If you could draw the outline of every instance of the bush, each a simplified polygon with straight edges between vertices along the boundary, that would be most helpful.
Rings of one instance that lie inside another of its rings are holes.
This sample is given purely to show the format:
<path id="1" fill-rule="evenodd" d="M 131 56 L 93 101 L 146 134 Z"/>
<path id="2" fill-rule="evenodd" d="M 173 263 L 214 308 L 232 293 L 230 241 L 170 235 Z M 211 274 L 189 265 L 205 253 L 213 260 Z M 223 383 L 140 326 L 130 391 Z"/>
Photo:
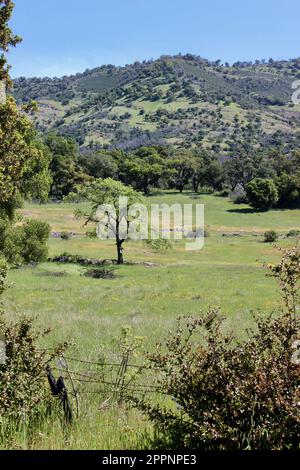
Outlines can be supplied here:
<path id="1" fill-rule="evenodd" d="M 241 184 L 237 184 L 233 191 L 230 193 L 230 197 L 232 201 L 236 204 L 241 204 L 248 203 L 247 195 L 245 190 L 243 186 Z"/>
<path id="2" fill-rule="evenodd" d="M 224 197 L 225 198 L 230 196 L 231 192 L 229 188 L 225 188 L 220 191 L 216 193 L 216 196 L 220 197 Z"/>
<path id="3" fill-rule="evenodd" d="M 91 269 L 85 272 L 84 276 L 89 277 L 96 279 L 116 279 L 117 276 L 116 275 L 113 269 L 101 268 L 94 268 L 96 269 Z"/>
<path id="4" fill-rule="evenodd" d="M 279 279 L 285 304 L 284 310 L 276 317 L 256 318 L 256 326 L 245 341 L 239 341 L 230 334 L 223 333 L 223 320 L 215 309 L 200 318 L 189 318 L 179 320 L 177 331 L 165 342 L 157 347 L 157 351 L 149 356 L 150 365 L 155 371 L 156 385 L 174 400 L 172 406 L 168 400 L 168 406 L 144 399 L 132 398 L 135 405 L 154 422 L 157 437 L 153 443 L 153 448 L 207 450 L 253 450 L 268 449 L 272 450 L 299 449 L 300 436 L 299 389 L 299 375 L 300 371 L 299 358 L 295 358 L 295 340 L 299 335 L 299 319 L 297 312 L 300 271 L 300 249 L 286 250 L 280 264 L 271 267 L 271 274 Z"/>
<path id="5" fill-rule="evenodd" d="M 64 231 L 62 232 L 61 232 L 60 236 L 62 240 L 70 240 L 72 238 L 72 234 L 68 232 Z"/>
<path id="6" fill-rule="evenodd" d="M 86 258 L 80 255 L 72 254 L 66 252 L 53 258 L 50 258 L 49 261 L 57 263 L 70 264 L 78 264 L 84 266 L 102 266 L 105 264 L 110 264 L 114 263 L 114 260 L 102 260 L 96 259 Z"/>
<path id="7" fill-rule="evenodd" d="M 38 410 L 39 406 L 44 404 L 47 398 L 49 399 L 49 390 L 46 386 L 46 375 L 45 370 L 48 358 L 45 352 L 41 352 L 37 349 L 36 340 L 41 335 L 35 334 L 32 330 L 32 319 L 24 317 L 15 324 L 8 323 L 1 313 L 0 324 L 1 339 L 5 345 L 5 362 L 0 364 L 0 411 L 1 415 L 11 415 L 20 420 L 23 413 L 30 414 L 34 413 Z"/>
<path id="8" fill-rule="evenodd" d="M 264 242 L 269 243 L 273 243 L 277 240 L 279 236 L 278 235 L 275 231 L 271 230 L 270 231 L 266 231 L 264 234 Z"/>
<path id="9" fill-rule="evenodd" d="M 46 374 L 46 366 L 50 360 L 65 351 L 66 345 L 61 345 L 52 349 L 51 354 L 47 351 L 41 349 L 41 340 L 49 334 L 49 330 L 33 330 L 33 319 L 24 316 L 15 322 L 11 322 L 6 319 L 1 304 L 0 309 L 0 434 L 0 443 L 10 447 L 10 440 L 14 432 L 18 432 L 21 428 L 26 435 L 32 431 L 38 418 L 48 416 L 53 412 L 54 401 L 51 394 Z M 5 281 L 7 270 L 6 261 L 0 258 L 0 296 L 5 289 Z"/>
<path id="10" fill-rule="evenodd" d="M 27 317 L 23 317 L 15 323 L 10 323 L 0 314 L 0 340 L 1 345 L 0 358 L 0 414 L 1 418 L 0 439 L 1 445 L 11 447 L 14 435 L 21 432 L 29 438 L 43 420 L 48 420 L 51 415 L 55 416 L 59 411 L 58 407 L 59 402 L 52 396 L 47 379 L 46 368 L 47 363 L 64 350 L 65 346 L 54 348 L 51 354 L 44 350 L 40 350 L 40 340 L 50 331 L 35 331 L 32 324 L 33 320 Z"/>
<path id="11" fill-rule="evenodd" d="M 158 252 L 166 251 L 173 248 L 172 242 L 170 240 L 166 239 L 159 237 L 161 238 L 156 239 L 152 239 L 150 238 L 145 241 L 146 245 L 152 249 L 153 251 Z"/>
<path id="12" fill-rule="evenodd" d="M 50 231 L 49 225 L 45 222 L 29 219 L 23 225 L 17 226 L 12 226 L 7 230 L 3 249 L 3 254 L 10 264 L 16 265 L 25 263 L 40 262 L 47 259 L 48 252 L 47 241 L 49 237 Z"/>
<path id="13" fill-rule="evenodd" d="M 247 196 L 250 206 L 256 209 L 261 210 L 268 210 L 272 208 L 278 201 L 278 192 L 275 185 L 274 181 L 269 179 L 255 178 L 246 186 L 246 192 Z"/>
<path id="14" fill-rule="evenodd" d="M 289 231 L 286 236 L 289 238 L 298 238 L 300 235 L 300 231 L 298 230 L 293 229 Z"/>

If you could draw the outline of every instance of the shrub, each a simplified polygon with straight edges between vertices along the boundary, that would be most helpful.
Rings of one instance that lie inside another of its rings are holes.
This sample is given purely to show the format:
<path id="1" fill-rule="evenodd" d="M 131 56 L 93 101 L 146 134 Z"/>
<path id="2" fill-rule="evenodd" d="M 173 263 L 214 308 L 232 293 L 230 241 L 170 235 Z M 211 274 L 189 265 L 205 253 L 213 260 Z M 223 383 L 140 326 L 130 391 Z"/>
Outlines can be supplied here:
<path id="1" fill-rule="evenodd" d="M 43 418 L 53 412 L 55 403 L 52 397 L 46 375 L 46 365 L 55 357 L 65 350 L 66 344 L 55 347 L 49 352 L 41 349 L 40 342 L 42 338 L 49 334 L 50 330 L 34 330 L 33 325 L 33 319 L 23 315 L 17 322 L 9 322 L 5 316 L 0 304 L 0 419 L 1 423 L 0 430 L 0 441 L 8 446 L 13 433 L 21 429 L 27 434 L 33 430 L 38 418 Z M 6 286 L 7 262 L 0 257 L 0 296 L 4 291 Z"/>
<path id="2" fill-rule="evenodd" d="M 86 231 L 86 233 L 85 234 L 87 238 L 94 240 L 98 238 L 97 232 L 95 227 L 93 230 Z"/>
<path id="3" fill-rule="evenodd" d="M 70 264 L 79 264 L 83 266 L 102 266 L 105 264 L 111 264 L 115 261 L 113 260 L 103 260 L 86 258 L 80 255 L 72 254 L 65 252 L 60 255 L 53 258 L 50 258 L 49 261 L 57 263 Z"/>
<path id="4" fill-rule="evenodd" d="M 91 269 L 85 272 L 84 276 L 89 277 L 96 279 L 114 279 L 117 277 L 113 269 L 101 268 L 94 268 L 96 269 Z"/>
<path id="5" fill-rule="evenodd" d="M 32 319 L 24 316 L 15 323 L 9 323 L 1 313 L 0 315 L 0 340 L 2 352 L 0 356 L 0 414 L 1 418 L 0 441 L 5 446 L 11 447 L 11 440 L 15 434 L 21 431 L 29 437 L 33 433 L 40 422 L 59 412 L 58 401 L 53 398 L 47 381 L 46 366 L 49 361 L 64 350 L 65 346 L 54 348 L 51 354 L 41 349 L 39 343 L 42 337 L 50 332 L 33 330 Z"/>
<path id="6" fill-rule="evenodd" d="M 246 192 L 247 196 L 250 206 L 256 209 L 261 210 L 268 210 L 274 206 L 278 201 L 278 192 L 276 188 L 275 183 L 270 179 L 254 178 L 246 187 Z"/>
<path id="7" fill-rule="evenodd" d="M 274 243 L 278 238 L 279 237 L 277 233 L 273 230 L 269 230 L 264 233 L 264 242 L 269 243 Z"/>
<path id="8" fill-rule="evenodd" d="M 236 204 L 243 204 L 248 202 L 247 196 L 246 192 L 244 188 L 241 184 L 237 184 L 233 191 L 230 193 L 230 197 L 232 201 Z"/>
<path id="9" fill-rule="evenodd" d="M 50 231 L 49 225 L 45 222 L 29 219 L 22 225 L 18 226 L 11 226 L 7 231 L 4 243 L 3 253 L 8 262 L 15 265 L 19 264 L 35 262 L 40 262 L 46 260 L 48 252 L 47 241 L 49 237 Z"/>
<path id="10" fill-rule="evenodd" d="M 149 355 L 149 367 L 155 369 L 156 385 L 174 400 L 172 406 L 168 400 L 165 406 L 160 401 L 156 404 L 151 400 L 132 398 L 134 404 L 155 424 L 156 436 L 153 448 L 208 450 L 251 450 L 268 449 L 272 450 L 299 449 L 300 436 L 299 387 L 300 362 L 299 357 L 295 359 L 295 340 L 299 334 L 299 319 L 297 312 L 300 271 L 300 248 L 286 250 L 280 264 L 270 267 L 272 275 L 279 279 L 285 306 L 279 315 L 266 318 L 256 318 L 255 327 L 245 341 L 239 341 L 230 334 L 224 333 L 223 322 L 218 311 L 214 310 L 199 318 L 188 318 L 180 320 L 176 331 L 167 341 L 158 346 L 154 354 Z"/>
<path id="11" fill-rule="evenodd" d="M 0 363 L 0 413 L 6 415 L 12 415 L 17 418 L 22 418 L 22 413 L 31 414 L 35 412 L 45 401 L 49 393 L 45 386 L 45 380 L 46 376 L 45 371 L 47 361 L 45 352 L 40 352 L 37 348 L 36 341 L 39 336 L 32 332 L 32 319 L 24 317 L 15 324 L 9 324 L 1 314 L 0 323 L 1 338 L 5 345 L 5 352 L 6 358 L 5 363 Z"/>
<path id="12" fill-rule="evenodd" d="M 221 197 L 225 197 L 225 198 L 230 196 L 231 192 L 229 188 L 225 188 L 220 191 L 216 193 L 216 196 Z"/>
<path id="13" fill-rule="evenodd" d="M 173 248 L 172 242 L 170 240 L 166 239 L 159 237 L 161 238 L 156 239 L 152 239 L 150 238 L 145 241 L 146 245 L 156 252 L 160 252 L 169 250 Z"/>
<path id="14" fill-rule="evenodd" d="M 72 234 L 68 232 L 64 231 L 62 232 L 61 232 L 60 236 L 62 240 L 70 240 L 72 238 Z"/>
<path id="15" fill-rule="evenodd" d="M 298 230 L 293 229 L 289 231 L 286 236 L 289 238 L 298 238 L 300 235 L 300 231 Z"/>

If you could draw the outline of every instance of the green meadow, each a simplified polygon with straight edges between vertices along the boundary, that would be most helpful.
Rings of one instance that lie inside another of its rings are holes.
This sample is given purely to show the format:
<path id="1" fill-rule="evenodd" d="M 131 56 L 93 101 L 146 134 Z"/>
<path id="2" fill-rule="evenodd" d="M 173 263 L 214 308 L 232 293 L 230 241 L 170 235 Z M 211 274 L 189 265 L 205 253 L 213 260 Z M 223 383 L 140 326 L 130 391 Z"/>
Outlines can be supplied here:
<path id="1" fill-rule="evenodd" d="M 176 318 L 185 315 L 200 315 L 210 307 L 219 307 L 226 319 L 226 328 L 233 330 L 236 335 L 242 337 L 253 321 L 253 312 L 266 315 L 277 308 L 280 302 L 275 281 L 266 275 L 266 270 L 263 265 L 274 261 L 279 257 L 273 244 L 263 243 L 263 233 L 271 228 L 280 234 L 278 246 L 292 246 L 296 240 L 286 236 L 291 229 L 300 229 L 300 210 L 275 210 L 265 213 L 255 212 L 245 205 L 235 205 L 227 199 L 211 195 L 201 195 L 197 197 L 188 192 L 182 193 L 169 192 L 145 198 L 146 205 L 157 203 L 204 204 L 206 229 L 208 233 L 203 250 L 197 251 L 185 251 L 186 240 L 173 242 L 173 248 L 166 251 L 156 252 L 143 242 L 126 242 L 124 253 L 127 264 L 114 267 L 116 279 L 93 279 L 84 276 L 85 268 L 76 264 L 43 263 L 35 267 L 28 267 L 10 271 L 9 276 L 10 287 L 3 296 L 11 319 L 23 313 L 35 317 L 37 325 L 51 328 L 51 333 L 44 341 L 43 347 L 50 348 L 58 342 L 70 342 L 68 356 L 95 361 L 103 351 L 111 358 L 115 357 L 114 339 L 119 337 L 122 327 L 131 327 L 131 334 L 144 337 L 142 351 L 151 351 L 157 342 L 163 339 L 175 325 Z M 59 420 L 50 423 L 44 422 L 33 437 L 18 433 L 14 444 L 15 448 L 64 449 L 96 448 L 123 449 L 142 447 L 152 429 L 141 415 L 120 405 L 104 406 L 102 396 L 79 392 L 80 403 L 79 417 L 68 431 L 63 429 Z M 27 204 L 22 211 L 25 217 L 35 217 L 48 221 L 51 226 L 52 235 L 49 241 L 49 257 L 67 252 L 91 258 L 110 259 L 115 257 L 115 247 L 113 241 L 91 240 L 85 236 L 86 228 L 73 216 L 77 205 L 64 203 L 43 205 Z M 68 241 L 54 236 L 54 232 L 73 231 L 73 237 Z"/>

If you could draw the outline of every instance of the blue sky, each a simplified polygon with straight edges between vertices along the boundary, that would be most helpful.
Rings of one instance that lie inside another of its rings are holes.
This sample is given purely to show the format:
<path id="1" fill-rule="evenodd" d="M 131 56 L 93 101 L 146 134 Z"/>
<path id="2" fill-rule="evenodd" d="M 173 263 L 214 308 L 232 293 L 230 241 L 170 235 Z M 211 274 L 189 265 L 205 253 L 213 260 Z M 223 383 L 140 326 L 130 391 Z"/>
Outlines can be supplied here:
<path id="1" fill-rule="evenodd" d="M 214 60 L 219 59 L 230 62 L 238 60 L 252 60 L 272 57 L 276 59 L 300 56 L 300 4 L 299 0 L 171 0 L 15 0 L 16 7 L 12 24 L 14 31 L 23 37 L 23 43 L 10 54 L 9 61 L 13 65 L 12 76 L 60 76 L 80 72 L 86 69 L 109 63 L 120 65 L 150 58 L 156 58 L 163 54 L 192 53 Z"/>

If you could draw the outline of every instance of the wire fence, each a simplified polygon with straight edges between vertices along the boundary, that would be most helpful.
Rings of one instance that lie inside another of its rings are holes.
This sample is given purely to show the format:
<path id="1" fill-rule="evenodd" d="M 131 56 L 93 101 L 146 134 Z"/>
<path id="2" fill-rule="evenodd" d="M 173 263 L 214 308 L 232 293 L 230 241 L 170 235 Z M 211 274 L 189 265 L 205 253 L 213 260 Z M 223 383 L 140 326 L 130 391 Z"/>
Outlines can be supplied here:
<path id="1" fill-rule="evenodd" d="M 79 417 L 79 397 L 85 395 L 93 395 L 106 396 L 106 405 L 122 402 L 130 396 L 153 394 L 168 395 L 159 385 L 157 373 L 158 369 L 144 364 L 133 363 L 129 362 L 132 351 L 123 351 L 119 362 L 112 362 L 100 360 L 95 361 L 69 356 L 62 354 L 56 358 L 55 365 L 52 357 L 47 366 L 47 374 L 52 394 L 57 396 L 61 401 L 65 417 L 67 421 L 72 421 L 74 413 L 72 408 L 75 408 L 75 416 Z M 59 376 L 56 381 L 54 374 Z M 88 369 L 82 370 L 86 365 Z"/>

